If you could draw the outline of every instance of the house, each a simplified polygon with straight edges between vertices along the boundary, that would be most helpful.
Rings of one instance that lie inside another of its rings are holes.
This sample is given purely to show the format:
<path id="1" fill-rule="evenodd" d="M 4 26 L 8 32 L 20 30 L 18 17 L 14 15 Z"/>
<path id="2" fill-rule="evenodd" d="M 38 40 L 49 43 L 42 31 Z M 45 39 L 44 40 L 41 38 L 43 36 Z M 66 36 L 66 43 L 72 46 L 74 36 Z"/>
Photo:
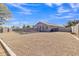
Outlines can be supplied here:
<path id="1" fill-rule="evenodd" d="M 58 26 L 47 24 L 42 22 L 38 22 L 33 28 L 37 30 L 39 32 L 47 32 L 58 31 Z"/>
<path id="2" fill-rule="evenodd" d="M 38 22 L 33 28 L 37 30 L 39 32 L 54 32 L 58 31 L 65 32 L 70 32 L 71 30 L 71 28 L 66 28 L 62 26 L 53 25 L 44 23 L 42 22 Z"/>

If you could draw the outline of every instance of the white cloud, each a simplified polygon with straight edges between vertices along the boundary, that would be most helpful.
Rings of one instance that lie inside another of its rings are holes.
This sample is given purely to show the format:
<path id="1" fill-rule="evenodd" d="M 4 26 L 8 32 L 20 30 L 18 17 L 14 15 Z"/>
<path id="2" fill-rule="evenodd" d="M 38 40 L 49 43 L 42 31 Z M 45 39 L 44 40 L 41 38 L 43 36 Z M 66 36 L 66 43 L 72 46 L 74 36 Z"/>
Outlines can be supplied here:
<path id="1" fill-rule="evenodd" d="M 67 19 L 74 18 L 74 15 L 73 14 L 69 14 L 64 16 L 63 14 L 63 16 L 51 15 L 50 14 L 50 18 L 61 19 Z"/>
<path id="2" fill-rule="evenodd" d="M 53 3 L 56 4 L 58 6 L 60 6 L 64 3 Z"/>
<path id="3" fill-rule="evenodd" d="M 52 5 L 54 4 L 58 6 L 60 6 L 64 3 L 46 3 L 44 4 L 50 7 L 54 6 Z"/>
<path id="4" fill-rule="evenodd" d="M 70 3 L 70 6 L 73 8 L 79 8 L 79 3 Z"/>
<path id="5" fill-rule="evenodd" d="M 63 13 L 70 12 L 70 9 L 65 9 L 61 6 L 59 7 L 57 12 L 59 13 Z"/>
<path id="6" fill-rule="evenodd" d="M 33 14 L 28 12 L 22 11 L 20 12 L 15 12 L 21 14 L 23 14 L 29 15 Z"/>
<path id="7" fill-rule="evenodd" d="M 21 6 L 26 4 L 20 3 L 22 4 L 14 3 L 9 4 L 11 5 L 18 8 L 22 10 L 22 11 L 18 13 L 30 14 L 32 14 L 32 10 L 30 9 L 28 9 Z"/>
<path id="8" fill-rule="evenodd" d="M 60 17 L 58 18 L 73 18 L 73 16 L 72 15 L 69 15 Z"/>
<path id="9" fill-rule="evenodd" d="M 24 5 L 28 5 L 25 3 L 14 3 L 17 5 L 21 6 Z"/>
<path id="10" fill-rule="evenodd" d="M 73 10 L 73 11 L 77 11 L 79 7 L 79 3 L 70 3 L 70 5 Z"/>
<path id="11" fill-rule="evenodd" d="M 59 5 L 57 13 L 58 13 L 58 15 L 65 13 L 70 13 L 74 12 L 74 13 L 78 11 L 79 7 L 79 3 L 69 3 L 69 4 L 71 8 L 66 8 L 68 9 L 64 8 L 65 7 L 61 4 L 57 4 Z"/>
<path id="12" fill-rule="evenodd" d="M 48 5 L 46 6 L 52 7 L 52 3 L 45 3 L 45 5 Z"/>
<path id="13" fill-rule="evenodd" d="M 71 12 L 73 13 L 69 13 L 66 15 L 62 14 L 61 16 L 61 14 L 53 15 L 54 14 L 50 15 L 51 20 L 52 19 L 57 19 L 61 20 L 62 19 L 67 19 L 68 20 L 79 19 L 77 18 L 79 15 L 78 13 L 75 13 Z M 58 15 L 59 15 L 59 16 L 58 17 Z"/>

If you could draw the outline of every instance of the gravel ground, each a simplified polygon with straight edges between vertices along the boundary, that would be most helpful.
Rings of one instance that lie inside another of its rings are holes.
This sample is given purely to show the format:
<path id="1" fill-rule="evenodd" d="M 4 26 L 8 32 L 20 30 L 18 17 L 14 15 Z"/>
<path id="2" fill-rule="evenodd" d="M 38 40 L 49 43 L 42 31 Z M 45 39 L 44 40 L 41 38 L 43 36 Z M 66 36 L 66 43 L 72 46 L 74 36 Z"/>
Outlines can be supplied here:
<path id="1" fill-rule="evenodd" d="M 46 32 L 36 33 L 22 34 L 17 33 L 13 32 L 8 32 L 10 33 L 6 33 L 0 34 L 0 36 L 3 40 L 13 51 L 16 55 L 23 56 L 73 56 L 74 54 L 74 56 L 78 55 L 79 57 L 79 41 L 72 37 L 70 33 L 62 32 Z"/>

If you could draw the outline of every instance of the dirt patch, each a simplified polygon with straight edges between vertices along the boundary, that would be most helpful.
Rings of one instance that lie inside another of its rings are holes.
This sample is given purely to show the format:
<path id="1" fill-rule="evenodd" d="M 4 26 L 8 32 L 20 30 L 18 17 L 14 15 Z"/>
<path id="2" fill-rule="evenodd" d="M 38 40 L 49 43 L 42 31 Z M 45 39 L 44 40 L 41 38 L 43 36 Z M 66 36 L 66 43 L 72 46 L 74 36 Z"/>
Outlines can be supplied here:
<path id="1" fill-rule="evenodd" d="M 50 56 L 54 56 L 59 55 L 57 56 L 64 55 L 79 55 L 79 41 L 78 41 L 74 38 L 72 37 L 70 33 L 62 32 L 41 32 L 37 33 L 25 34 L 21 35 L 23 34 L 19 34 L 15 32 L 8 32 L 10 33 L 6 33 L 0 34 L 0 36 L 3 40 L 13 51 L 16 55 L 26 56 L 24 55 L 29 56 L 27 55 L 32 56 L 47 56 L 45 55 Z"/>

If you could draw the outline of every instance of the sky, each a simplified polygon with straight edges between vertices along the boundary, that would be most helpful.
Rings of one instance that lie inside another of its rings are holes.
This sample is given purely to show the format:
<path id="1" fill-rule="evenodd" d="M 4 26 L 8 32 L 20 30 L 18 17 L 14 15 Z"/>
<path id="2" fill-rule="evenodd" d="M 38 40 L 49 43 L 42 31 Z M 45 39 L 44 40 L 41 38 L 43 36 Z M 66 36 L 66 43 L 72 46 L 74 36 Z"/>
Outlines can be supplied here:
<path id="1" fill-rule="evenodd" d="M 35 25 L 37 22 L 42 21 L 40 22 L 45 22 L 49 24 L 64 25 L 70 20 L 78 19 L 77 20 L 79 19 L 79 4 L 77 3 L 6 3 L 5 6 L 6 4 L 6 8 L 7 6 L 10 11 L 12 15 L 12 17 L 7 21 L 5 25 L 8 26 L 14 26 L 12 25 L 16 26 L 14 25 L 18 26 L 22 26 L 23 24 L 28 25 Z"/>

